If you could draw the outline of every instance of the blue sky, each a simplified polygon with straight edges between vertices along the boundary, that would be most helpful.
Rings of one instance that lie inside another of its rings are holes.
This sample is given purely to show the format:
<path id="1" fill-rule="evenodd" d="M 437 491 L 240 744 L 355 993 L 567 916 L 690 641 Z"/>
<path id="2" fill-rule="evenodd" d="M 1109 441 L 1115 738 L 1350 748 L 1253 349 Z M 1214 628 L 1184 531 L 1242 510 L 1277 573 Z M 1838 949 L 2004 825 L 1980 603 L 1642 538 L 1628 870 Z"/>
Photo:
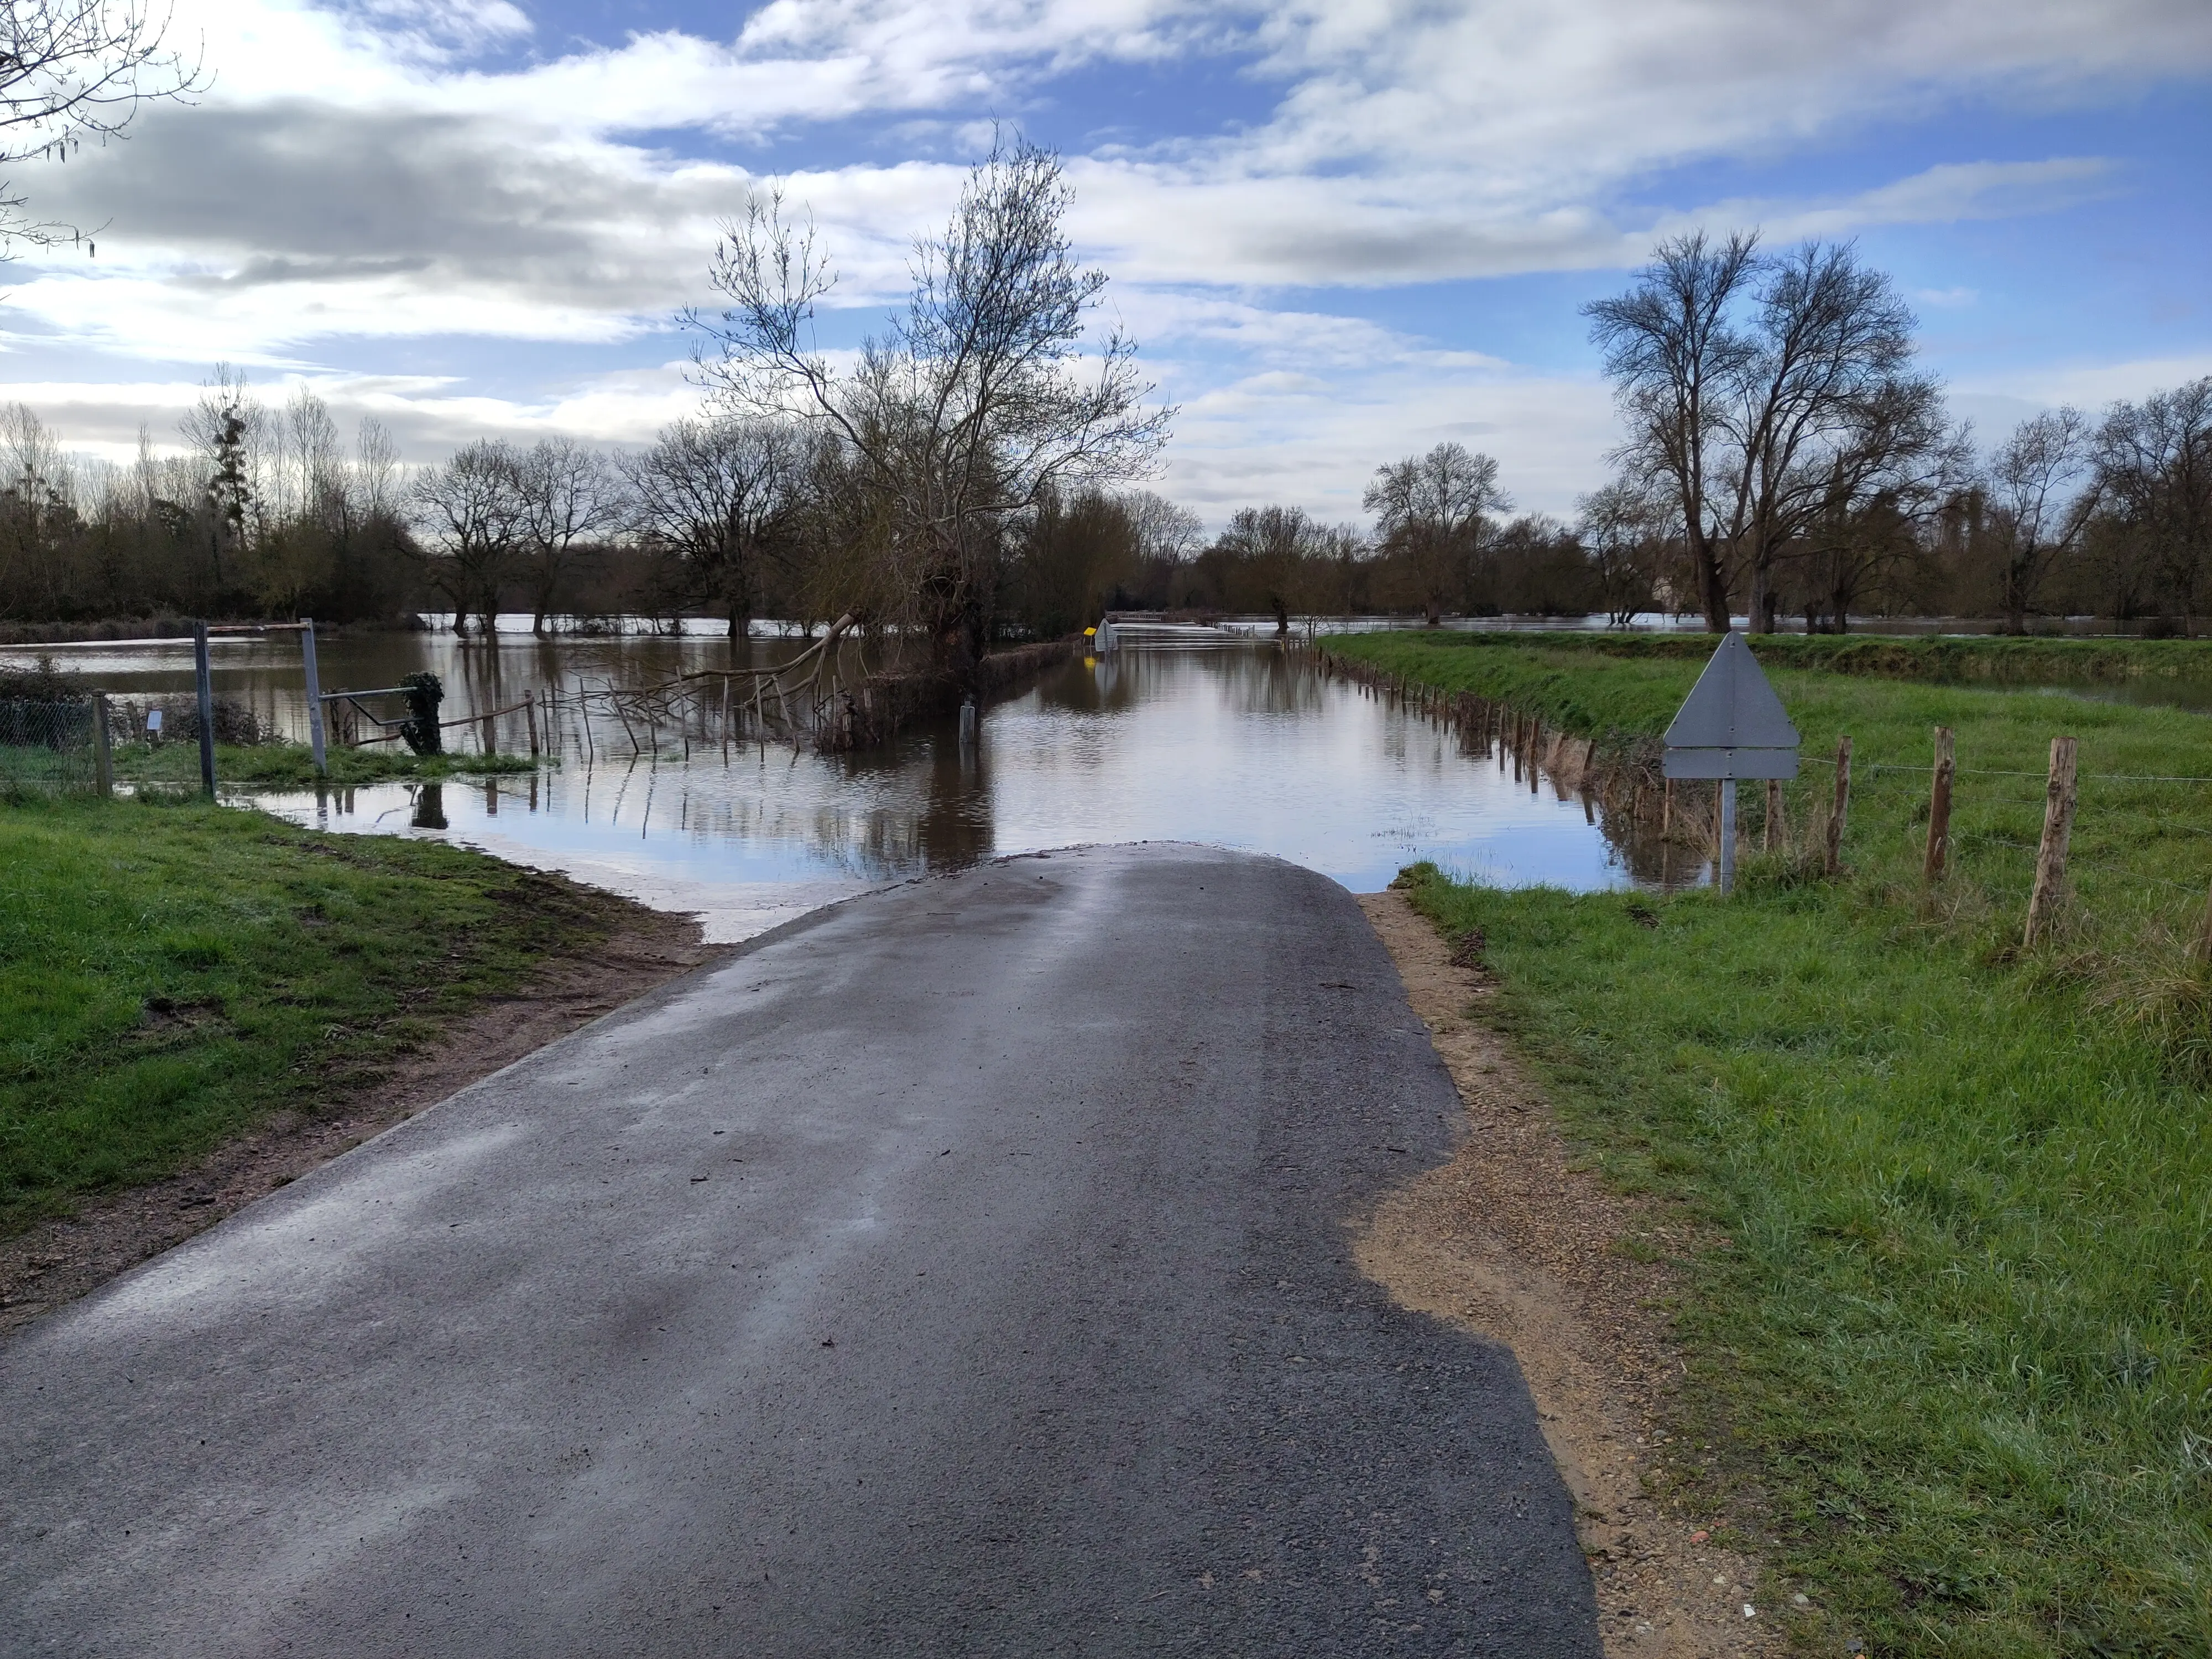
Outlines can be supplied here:
<path id="1" fill-rule="evenodd" d="M 1695 226 L 1856 239 L 1918 309 L 1924 355 L 1984 439 L 2053 401 L 2100 404 L 2212 371 L 2212 7 L 2194 0 L 1320 0 L 1167 4 L 1157 0 L 785 0 L 755 8 L 641 0 L 184 0 L 174 25 L 216 75 L 194 107 L 149 109 L 125 143 L 18 175 L 35 209 L 103 226 L 98 255 L 20 259 L 0 319 L 13 388 L 75 447 L 120 458 L 143 426 L 162 445 L 217 361 L 244 368 L 272 403 L 307 383 L 344 419 L 374 414 L 418 461 L 486 433 L 637 442 L 696 403 L 672 313 L 700 301 L 717 222 L 773 177 L 813 210 L 853 309 L 832 330 L 855 339 L 901 288 L 906 245 L 941 219 L 995 119 L 1060 149 L 1077 191 L 1077 240 L 1114 278 L 1108 299 L 1180 416 L 1158 488 L 1218 523 L 1239 505 L 1278 500 L 1348 520 L 1375 465 L 1450 437 L 1496 454 L 1521 505 L 1563 514 L 1603 478 L 1613 419 L 1577 307 L 1623 285 L 1657 236 Z"/>

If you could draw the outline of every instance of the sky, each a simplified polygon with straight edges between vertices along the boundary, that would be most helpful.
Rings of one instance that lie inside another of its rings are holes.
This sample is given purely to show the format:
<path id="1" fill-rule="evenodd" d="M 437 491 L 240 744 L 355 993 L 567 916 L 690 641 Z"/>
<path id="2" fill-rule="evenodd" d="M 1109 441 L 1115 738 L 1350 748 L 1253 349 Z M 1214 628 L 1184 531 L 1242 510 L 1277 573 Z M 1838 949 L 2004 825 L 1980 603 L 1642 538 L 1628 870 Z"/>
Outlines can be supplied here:
<path id="1" fill-rule="evenodd" d="M 345 423 L 374 414 L 418 463 L 486 434 L 635 444 L 700 404 L 679 312 L 714 301 L 706 276 L 720 226 L 771 182 L 811 214 L 839 275 L 827 336 L 856 343 L 903 293 L 912 241 L 941 226 L 996 123 L 1060 151 L 1076 195 L 1069 225 L 1080 254 L 1110 276 L 1100 321 L 1126 329 L 1176 421 L 1155 488 L 1218 526 L 1239 506 L 1277 501 L 1352 523 L 1375 467 L 1449 439 L 1495 455 L 1518 507 L 1563 514 L 1605 479 L 1617 426 L 1581 307 L 1624 288 L 1662 236 L 1756 227 L 1776 246 L 1808 237 L 1852 239 L 1915 307 L 1923 356 L 1985 443 L 2054 402 L 2096 406 L 2212 372 L 2212 11 L 2204 0 L 778 0 L 754 7 L 664 0 L 179 0 L 171 38 L 206 65 L 208 86 L 191 104 L 147 106 L 120 143 L 17 170 L 34 215 L 98 228 L 95 251 L 22 252 L 0 275 L 6 386 L 78 451 L 122 459 L 143 428 L 164 447 L 219 362 L 244 372 L 269 403 L 311 386 Z"/>

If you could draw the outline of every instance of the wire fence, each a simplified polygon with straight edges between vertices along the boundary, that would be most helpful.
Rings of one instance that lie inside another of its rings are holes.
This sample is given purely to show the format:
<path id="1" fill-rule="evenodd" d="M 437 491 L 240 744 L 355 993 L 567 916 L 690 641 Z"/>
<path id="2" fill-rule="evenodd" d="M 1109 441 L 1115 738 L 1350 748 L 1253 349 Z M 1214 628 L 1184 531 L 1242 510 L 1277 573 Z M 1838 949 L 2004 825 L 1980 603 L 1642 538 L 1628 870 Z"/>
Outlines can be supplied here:
<path id="1" fill-rule="evenodd" d="M 13 699 L 0 701 L 0 788 L 10 793 L 67 793 L 94 791 L 100 784 L 93 703 Z"/>

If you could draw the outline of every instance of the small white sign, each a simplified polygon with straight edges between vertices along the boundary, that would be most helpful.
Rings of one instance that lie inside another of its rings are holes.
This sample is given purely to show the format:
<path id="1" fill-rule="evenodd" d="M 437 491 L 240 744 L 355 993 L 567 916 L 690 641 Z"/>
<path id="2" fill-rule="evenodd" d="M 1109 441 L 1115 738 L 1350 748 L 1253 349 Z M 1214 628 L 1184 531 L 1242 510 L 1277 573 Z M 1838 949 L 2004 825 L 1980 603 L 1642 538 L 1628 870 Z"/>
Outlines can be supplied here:
<path id="1" fill-rule="evenodd" d="M 163 728 L 163 711 L 158 708 L 148 710 L 146 720 L 146 729 L 150 733 L 158 734 Z"/>

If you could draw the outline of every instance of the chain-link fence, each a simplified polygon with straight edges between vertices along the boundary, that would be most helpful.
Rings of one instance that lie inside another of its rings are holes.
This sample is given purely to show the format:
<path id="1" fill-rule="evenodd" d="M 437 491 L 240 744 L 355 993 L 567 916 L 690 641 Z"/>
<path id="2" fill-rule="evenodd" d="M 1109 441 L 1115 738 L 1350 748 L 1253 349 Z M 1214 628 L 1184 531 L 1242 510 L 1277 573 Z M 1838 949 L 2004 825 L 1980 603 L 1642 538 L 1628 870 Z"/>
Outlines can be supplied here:
<path id="1" fill-rule="evenodd" d="M 88 702 L 0 699 L 0 791 L 56 793 L 89 792 L 99 787 L 94 705 Z"/>

